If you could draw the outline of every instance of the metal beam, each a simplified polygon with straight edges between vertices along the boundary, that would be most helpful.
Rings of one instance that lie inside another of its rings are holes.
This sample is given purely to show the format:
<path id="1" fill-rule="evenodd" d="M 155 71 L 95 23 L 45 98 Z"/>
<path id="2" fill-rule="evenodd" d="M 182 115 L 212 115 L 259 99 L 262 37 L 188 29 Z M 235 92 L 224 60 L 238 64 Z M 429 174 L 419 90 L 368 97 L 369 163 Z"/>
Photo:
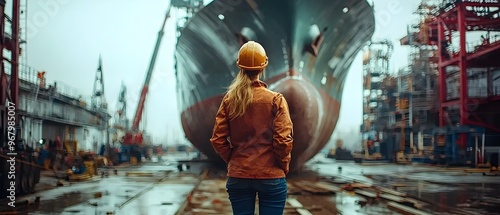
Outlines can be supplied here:
<path id="1" fill-rule="evenodd" d="M 438 54 L 439 58 L 438 69 L 439 77 L 438 75 L 439 83 L 439 104 L 440 102 L 439 111 L 439 126 L 444 126 L 446 123 L 444 117 L 444 107 L 445 109 L 444 103 L 446 100 L 446 91 L 447 87 L 446 82 L 446 68 L 444 64 L 444 62 L 442 50 L 443 50 L 442 43 L 445 36 L 444 33 L 444 24 L 441 17 L 437 17 L 438 29 Z"/>
<path id="2" fill-rule="evenodd" d="M 459 106 L 461 101 L 459 99 L 455 99 L 453 100 L 442 102 L 442 107 L 458 106 Z"/>
<path id="3" fill-rule="evenodd" d="M 467 64 L 466 40 L 466 34 L 467 30 L 466 29 L 467 23 L 465 11 L 465 5 L 459 5 L 457 9 L 458 13 L 459 39 L 460 50 L 459 55 L 459 65 L 460 71 L 459 75 L 460 87 L 460 124 L 465 125 L 467 118 L 467 112 L 468 90 Z"/>
<path id="4" fill-rule="evenodd" d="M 478 126 L 483 127 L 490 130 L 494 132 L 500 133 L 500 128 L 487 124 L 483 122 L 479 122 L 471 120 L 467 120 L 467 124 L 471 125 L 475 125 Z"/>
<path id="5" fill-rule="evenodd" d="M 487 48 L 483 50 L 472 53 L 467 56 L 467 60 L 473 60 L 473 59 L 481 57 L 491 53 L 495 51 L 499 51 L 500 49 L 500 42 L 495 42 L 494 45 Z"/>

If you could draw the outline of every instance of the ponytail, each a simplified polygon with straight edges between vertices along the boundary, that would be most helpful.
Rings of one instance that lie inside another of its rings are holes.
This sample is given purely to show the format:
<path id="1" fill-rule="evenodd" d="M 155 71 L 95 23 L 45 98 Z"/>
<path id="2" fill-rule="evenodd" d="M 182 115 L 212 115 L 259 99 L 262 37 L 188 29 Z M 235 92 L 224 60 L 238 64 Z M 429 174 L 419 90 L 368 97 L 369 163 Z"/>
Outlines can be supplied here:
<path id="1" fill-rule="evenodd" d="M 229 87 L 227 94 L 229 115 L 229 119 L 234 119 L 239 117 L 245 114 L 247 108 L 253 99 L 252 83 L 252 79 L 242 69 L 240 71 Z"/>

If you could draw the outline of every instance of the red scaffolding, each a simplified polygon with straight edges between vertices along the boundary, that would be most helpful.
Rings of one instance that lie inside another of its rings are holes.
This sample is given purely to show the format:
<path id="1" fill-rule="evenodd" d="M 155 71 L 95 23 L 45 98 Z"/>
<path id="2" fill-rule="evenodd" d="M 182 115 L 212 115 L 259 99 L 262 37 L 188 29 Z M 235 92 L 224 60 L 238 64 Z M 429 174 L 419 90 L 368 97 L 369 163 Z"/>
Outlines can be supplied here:
<path id="1" fill-rule="evenodd" d="M 12 17 L 10 18 L 6 16 L 5 11 L 6 2 L 4 0 L 0 0 L 0 23 L 0 38 L 2 41 L 0 44 L 0 54 L 2 57 L 0 68 L 0 121 L 2 129 L 5 131 L 7 130 L 2 127 L 7 125 L 6 114 L 7 100 L 14 105 L 18 105 L 19 83 L 19 55 L 20 57 L 19 38 L 20 0 L 14 0 L 12 8 Z M 10 78 L 7 77 L 7 73 L 5 70 L 5 64 L 10 64 Z M 10 51 L 10 58 L 5 54 L 4 50 Z M 15 117 L 16 125 L 18 125 L 19 118 Z M 15 138 L 20 138 L 17 134 Z"/>
<path id="2" fill-rule="evenodd" d="M 496 1 L 485 1 L 481 3 L 471 0 L 449 0 L 443 2 L 436 13 L 434 24 L 429 29 L 429 44 L 437 45 L 439 52 L 439 61 L 438 65 L 439 75 L 439 93 L 440 97 L 439 118 L 440 126 L 457 125 L 473 125 L 480 126 L 495 132 L 500 132 L 500 126 L 492 119 L 498 111 L 496 103 L 500 101 L 500 93 L 492 89 L 492 71 L 500 69 L 500 35 L 492 36 L 491 34 L 500 32 L 500 3 Z M 469 79 L 478 68 L 483 69 L 487 84 L 481 87 L 482 96 L 470 96 L 471 89 L 468 85 Z M 466 40 L 467 33 L 472 33 L 488 32 L 481 36 L 482 41 L 475 43 Z M 447 80 L 454 77 L 458 80 L 458 84 L 455 88 L 456 92 L 455 96 L 450 96 L 453 86 L 448 86 Z M 454 120 L 450 120 L 450 115 L 456 108 L 458 117 Z M 486 113 L 481 116 L 477 113 Z"/>

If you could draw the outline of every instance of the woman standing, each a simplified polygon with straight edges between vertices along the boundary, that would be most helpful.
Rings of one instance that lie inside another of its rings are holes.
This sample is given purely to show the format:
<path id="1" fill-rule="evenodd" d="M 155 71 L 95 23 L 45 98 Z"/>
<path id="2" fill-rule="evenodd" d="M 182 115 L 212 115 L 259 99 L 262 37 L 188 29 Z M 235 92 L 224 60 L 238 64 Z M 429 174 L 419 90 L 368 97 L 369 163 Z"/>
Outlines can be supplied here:
<path id="1" fill-rule="evenodd" d="M 287 196 L 286 174 L 288 173 L 293 141 L 292 123 L 287 103 L 282 94 L 267 89 L 267 85 L 259 79 L 268 63 L 268 59 L 264 48 L 259 44 L 253 41 L 249 41 L 240 48 L 237 63 L 240 71 L 233 81 L 222 101 L 216 116 L 213 135 L 210 141 L 215 150 L 228 165 L 228 178 L 226 186 L 232 206 L 234 215 L 254 215 L 255 207 L 255 200 L 258 193 L 259 199 L 259 215 L 278 215 L 283 214 Z"/>

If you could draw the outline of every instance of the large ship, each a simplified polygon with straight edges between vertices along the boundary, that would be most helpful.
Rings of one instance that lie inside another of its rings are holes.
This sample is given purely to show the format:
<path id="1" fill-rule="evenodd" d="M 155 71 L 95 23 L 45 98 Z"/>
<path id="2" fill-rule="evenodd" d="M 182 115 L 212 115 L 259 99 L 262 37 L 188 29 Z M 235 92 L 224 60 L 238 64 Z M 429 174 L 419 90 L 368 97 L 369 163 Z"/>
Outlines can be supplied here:
<path id="1" fill-rule="evenodd" d="M 256 41 L 264 46 L 269 58 L 269 64 L 265 72 L 265 81 L 271 90 L 281 92 L 288 102 L 294 126 L 294 142 L 291 167 L 292 171 L 298 169 L 321 150 L 328 142 L 336 126 L 338 120 L 344 84 L 349 68 L 358 52 L 373 35 L 375 24 L 373 9 L 365 0 L 226 0 L 215 0 L 197 12 L 180 32 L 175 53 L 178 96 L 181 113 L 182 125 L 186 135 L 193 145 L 211 159 L 221 161 L 209 142 L 212 133 L 216 113 L 227 87 L 238 72 L 236 61 L 238 51 L 242 44 L 248 41 Z"/>

